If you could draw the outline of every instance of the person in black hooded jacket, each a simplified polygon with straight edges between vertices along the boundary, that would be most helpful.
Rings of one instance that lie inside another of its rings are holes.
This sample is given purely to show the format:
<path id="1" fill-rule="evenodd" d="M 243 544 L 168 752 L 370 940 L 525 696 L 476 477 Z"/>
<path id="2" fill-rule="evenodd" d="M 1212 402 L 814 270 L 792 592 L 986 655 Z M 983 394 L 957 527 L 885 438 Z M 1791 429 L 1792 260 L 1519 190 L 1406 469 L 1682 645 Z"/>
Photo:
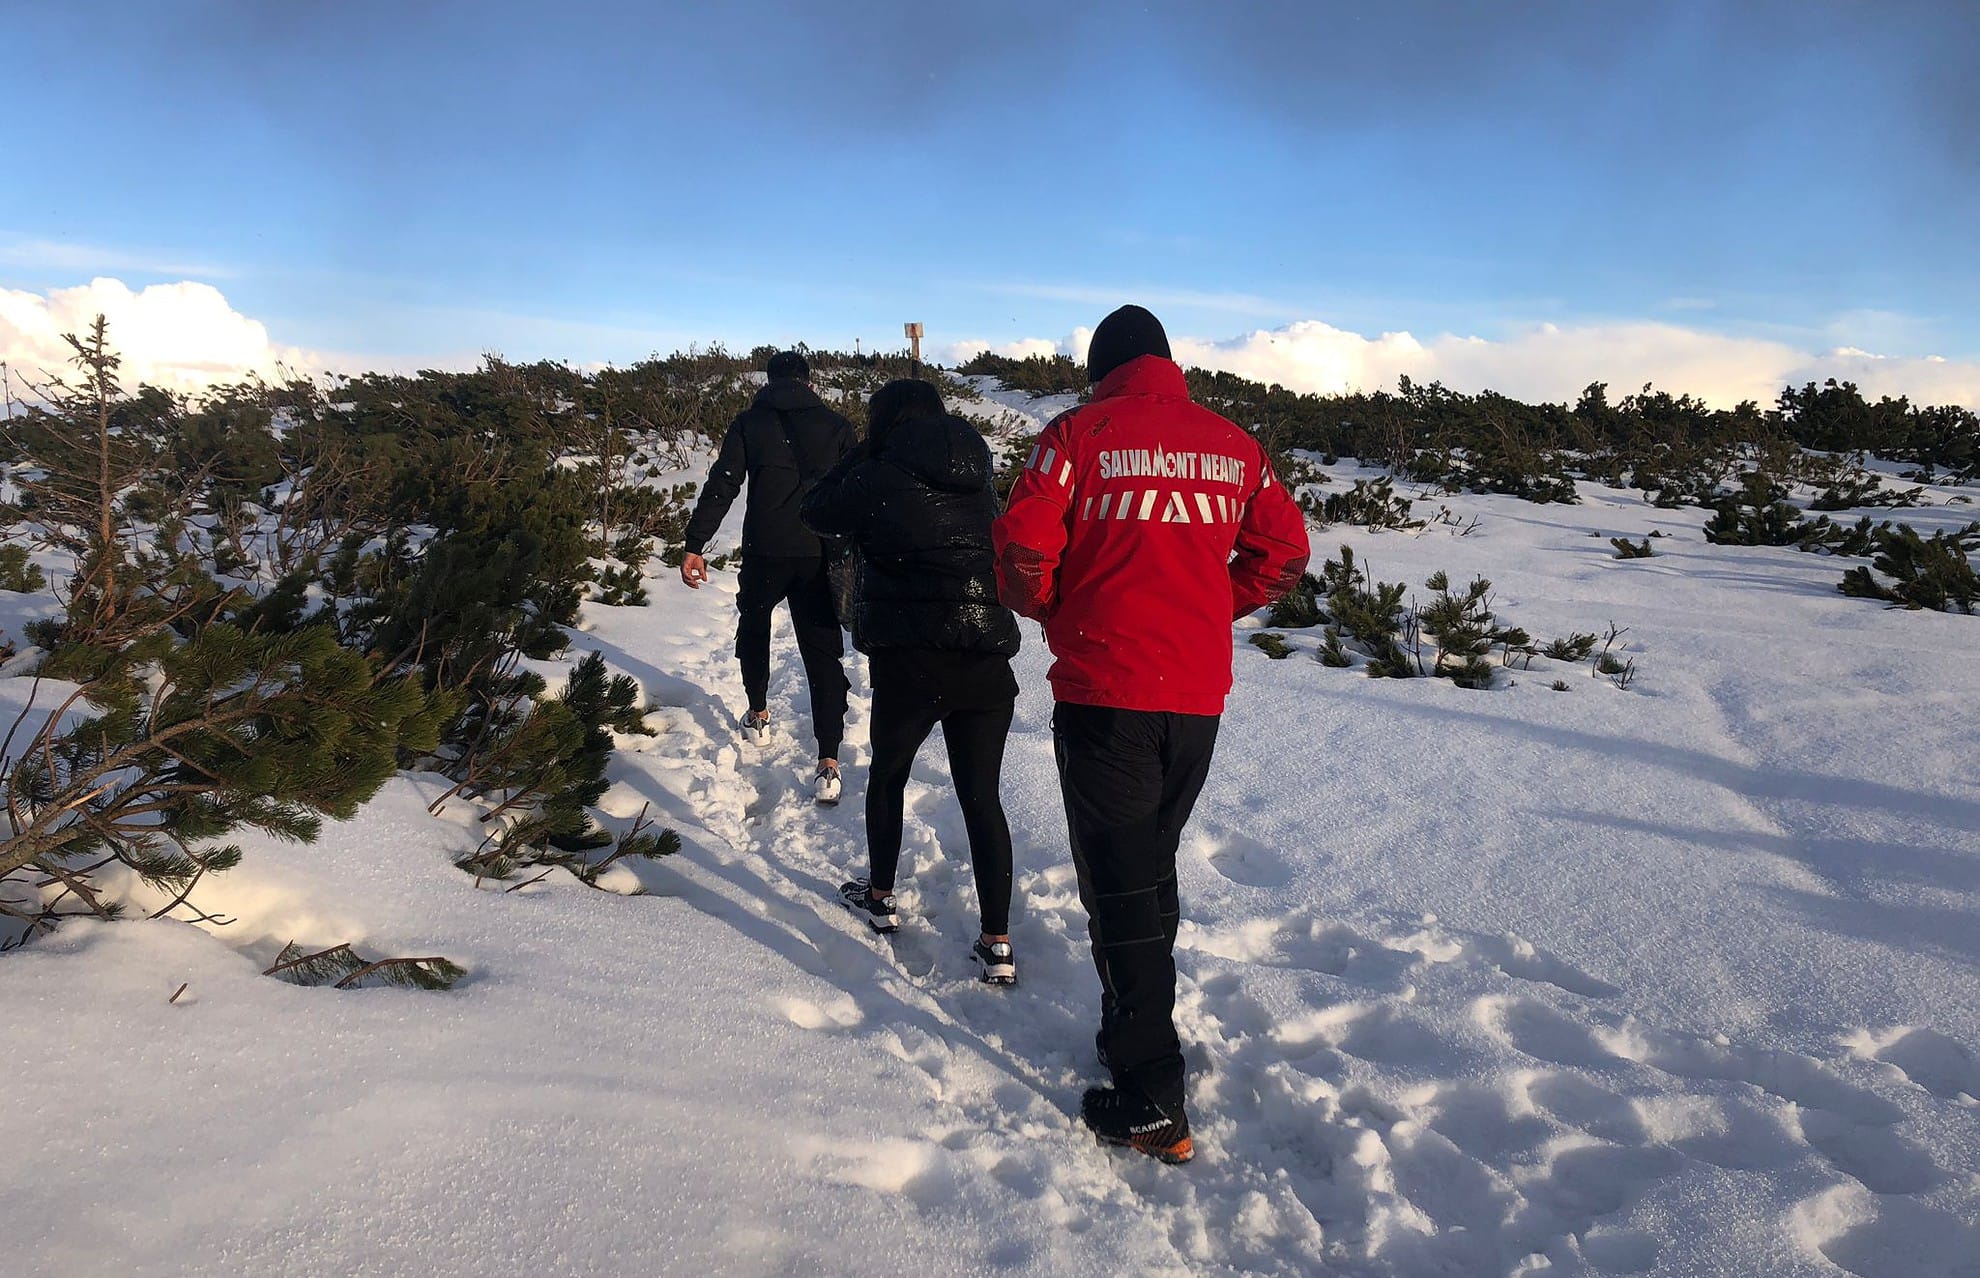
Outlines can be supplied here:
<path id="1" fill-rule="evenodd" d="M 972 950 L 988 983 L 1011 984 L 1016 972 L 1008 935 L 1012 871 L 1011 839 L 999 795 L 1001 767 L 1017 689 L 1009 661 L 1021 644 L 1015 617 L 997 598 L 990 528 L 999 510 L 988 446 L 973 426 L 948 414 L 935 387 L 924 380 L 895 380 L 878 390 L 869 404 L 869 437 L 817 483 L 802 503 L 802 518 L 817 534 L 849 538 L 859 559 L 852 628 L 855 646 L 869 657 L 873 690 L 871 733 L 873 755 L 866 799 L 870 875 L 842 885 L 842 897 L 881 932 L 898 927 L 894 891 L 902 834 L 905 787 L 917 750 L 939 722 L 966 826 L 981 910 L 982 936 Z"/>
<path id="2" fill-rule="evenodd" d="M 685 531 L 681 580 L 696 590 L 709 579 L 703 553 L 747 480 L 749 491 L 744 520 L 738 592 L 739 617 L 736 644 L 748 705 L 739 722 L 744 737 L 760 744 L 767 735 L 770 634 L 775 605 L 787 600 L 808 684 L 819 761 L 813 789 L 819 802 L 836 804 L 840 793 L 837 758 L 842 739 L 848 684 L 841 665 L 844 649 L 825 568 L 826 546 L 799 518 L 799 504 L 811 483 L 855 446 L 852 424 L 824 404 L 808 384 L 809 365 L 800 353 L 786 350 L 769 358 L 766 382 L 750 407 L 733 421 Z"/>

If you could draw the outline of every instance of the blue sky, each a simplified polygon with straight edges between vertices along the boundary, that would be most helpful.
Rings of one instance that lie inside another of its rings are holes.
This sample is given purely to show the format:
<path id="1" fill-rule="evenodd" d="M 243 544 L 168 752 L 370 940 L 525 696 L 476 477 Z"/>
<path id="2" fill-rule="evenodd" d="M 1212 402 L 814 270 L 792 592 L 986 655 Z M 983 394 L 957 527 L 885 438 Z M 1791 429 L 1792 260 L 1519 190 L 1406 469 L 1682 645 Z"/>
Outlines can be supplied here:
<path id="1" fill-rule="evenodd" d="M 1980 206 L 1980 94 L 1971 75 L 1980 5 L 1879 0 L 1724 3 L 1066 3 L 601 4 L 169 1 L 21 7 L 8 20 L 10 64 L 35 69 L 40 113 L 10 112 L 10 179 L 0 197 L 0 288 L 46 292 L 107 273 L 131 285 L 204 280 L 284 344 L 413 360 L 474 351 L 620 362 L 694 341 L 898 344 L 901 320 L 926 321 L 932 341 L 1062 339 L 1125 299 L 1148 303 L 1177 331 L 1211 341 L 1308 320 L 1350 332 L 1507 337 L 1535 325 L 1657 324 L 1790 346 L 1980 361 L 1980 251 L 1970 227 Z"/>

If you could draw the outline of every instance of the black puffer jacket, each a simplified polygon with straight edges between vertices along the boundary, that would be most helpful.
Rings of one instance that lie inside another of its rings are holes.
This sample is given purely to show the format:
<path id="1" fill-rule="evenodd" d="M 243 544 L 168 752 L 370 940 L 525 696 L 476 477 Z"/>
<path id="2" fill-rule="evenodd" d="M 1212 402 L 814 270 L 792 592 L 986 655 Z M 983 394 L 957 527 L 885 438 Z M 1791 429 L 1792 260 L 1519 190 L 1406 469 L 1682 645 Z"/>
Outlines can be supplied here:
<path id="1" fill-rule="evenodd" d="M 873 423 L 880 444 L 864 443 L 814 486 L 802 507 L 803 518 L 817 533 L 851 538 L 860 558 L 852 632 L 859 650 L 912 648 L 1012 656 L 1019 650 L 1020 638 L 1014 615 L 997 601 L 990 533 L 1000 505 L 991 487 L 992 461 L 983 437 L 967 423 L 944 414 Z"/>
<path id="2" fill-rule="evenodd" d="M 719 528 L 747 478 L 749 489 L 744 520 L 742 550 L 745 556 L 808 558 L 821 555 L 821 542 L 798 517 L 804 488 L 801 476 L 819 476 L 852 449 L 857 439 L 848 420 L 828 407 L 802 380 L 786 378 L 769 381 L 728 428 L 719 454 L 684 533 L 685 546 L 689 553 L 701 554 Z"/>

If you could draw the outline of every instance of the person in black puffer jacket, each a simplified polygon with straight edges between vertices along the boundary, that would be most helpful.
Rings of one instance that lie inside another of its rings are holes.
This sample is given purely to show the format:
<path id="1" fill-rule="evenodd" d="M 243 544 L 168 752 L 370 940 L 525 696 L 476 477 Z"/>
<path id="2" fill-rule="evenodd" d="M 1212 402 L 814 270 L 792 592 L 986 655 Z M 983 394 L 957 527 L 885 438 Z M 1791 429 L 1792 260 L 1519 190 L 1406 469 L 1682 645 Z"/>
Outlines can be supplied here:
<path id="1" fill-rule="evenodd" d="M 973 426 L 948 414 L 935 387 L 924 380 L 896 380 L 877 391 L 869 404 L 869 437 L 815 485 L 800 508 L 813 532 L 850 539 L 859 560 L 852 629 L 855 646 L 869 656 L 873 689 L 872 758 L 866 801 L 870 873 L 841 888 L 848 904 L 885 932 L 899 925 L 893 898 L 902 835 L 904 790 L 916 752 L 939 722 L 966 825 L 982 915 L 982 937 L 973 950 L 987 982 L 1009 984 L 1016 978 L 1008 934 L 1012 871 L 1011 839 L 999 795 L 1001 768 L 1017 687 L 1009 662 L 1021 643 L 1015 616 L 997 600 L 990 526 L 999 512 L 988 446 Z"/>
<path id="2" fill-rule="evenodd" d="M 738 723 L 745 739 L 761 744 L 768 732 L 767 696 L 773 611 L 779 602 L 787 601 L 807 679 L 819 762 L 813 788 L 820 802 L 837 803 L 840 787 L 837 756 L 842 737 L 848 685 L 842 668 L 843 635 L 834 611 L 827 570 L 829 548 L 799 520 L 799 505 L 810 483 L 852 449 L 856 441 L 850 422 L 824 404 L 809 385 L 809 364 L 799 352 L 784 351 L 768 359 L 766 385 L 730 426 L 687 527 L 680 579 L 696 590 L 709 579 L 703 553 L 748 481 L 737 602 L 739 613 L 736 647 L 748 704 Z"/>

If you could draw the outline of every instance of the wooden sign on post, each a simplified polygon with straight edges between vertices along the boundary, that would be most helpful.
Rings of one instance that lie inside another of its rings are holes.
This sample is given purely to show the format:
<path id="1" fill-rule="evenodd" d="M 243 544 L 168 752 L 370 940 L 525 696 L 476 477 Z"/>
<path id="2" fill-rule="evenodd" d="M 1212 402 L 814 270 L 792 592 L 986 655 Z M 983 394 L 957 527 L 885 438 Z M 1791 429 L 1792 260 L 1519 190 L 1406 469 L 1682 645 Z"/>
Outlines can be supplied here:
<path id="1" fill-rule="evenodd" d="M 905 334 L 911 342 L 911 358 L 918 365 L 920 361 L 920 345 L 923 334 L 923 324 L 916 322 L 911 322 L 904 325 Z"/>

